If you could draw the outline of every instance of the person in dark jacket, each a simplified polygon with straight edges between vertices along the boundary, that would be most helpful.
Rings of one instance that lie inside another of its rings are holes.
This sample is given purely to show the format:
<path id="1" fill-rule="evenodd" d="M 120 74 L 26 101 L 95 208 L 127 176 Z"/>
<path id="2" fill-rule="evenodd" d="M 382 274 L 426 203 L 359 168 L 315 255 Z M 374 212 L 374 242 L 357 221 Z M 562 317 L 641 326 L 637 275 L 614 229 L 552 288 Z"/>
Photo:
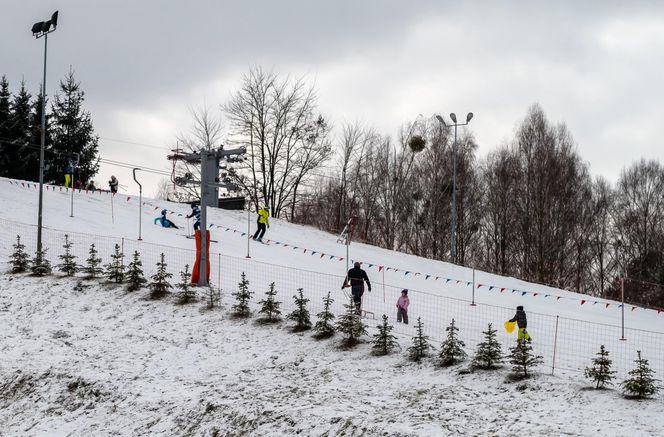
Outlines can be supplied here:
<path id="1" fill-rule="evenodd" d="M 192 211 L 191 214 L 186 216 L 187 219 L 194 217 L 195 217 L 196 220 L 193 226 L 194 230 L 199 230 L 200 228 L 200 221 L 201 213 L 200 209 L 197 205 L 192 203 L 191 206 Z"/>
<path id="2" fill-rule="evenodd" d="M 522 306 L 517 306 L 516 313 L 513 318 L 508 321 L 511 322 L 516 322 L 518 327 L 518 340 L 525 340 L 531 343 L 532 339 L 527 330 L 527 319 L 526 314 Z"/>
<path id="3" fill-rule="evenodd" d="M 110 192 L 113 194 L 116 194 L 118 190 L 118 185 L 119 185 L 118 181 L 114 175 L 112 175 L 108 183 L 109 185 Z"/>
<path id="4" fill-rule="evenodd" d="M 167 228 L 171 228 L 180 229 L 175 224 L 166 217 L 167 213 L 167 209 L 163 209 L 161 212 L 161 216 L 154 219 L 154 224 L 160 223 L 163 227 Z"/>
<path id="5" fill-rule="evenodd" d="M 364 282 L 366 281 L 369 293 L 371 290 L 371 285 L 366 272 L 361 267 L 361 262 L 355 262 L 353 268 L 349 270 L 342 286 L 342 290 L 350 285 L 353 298 L 356 308 L 356 314 L 361 315 L 362 298 L 364 291 Z"/>

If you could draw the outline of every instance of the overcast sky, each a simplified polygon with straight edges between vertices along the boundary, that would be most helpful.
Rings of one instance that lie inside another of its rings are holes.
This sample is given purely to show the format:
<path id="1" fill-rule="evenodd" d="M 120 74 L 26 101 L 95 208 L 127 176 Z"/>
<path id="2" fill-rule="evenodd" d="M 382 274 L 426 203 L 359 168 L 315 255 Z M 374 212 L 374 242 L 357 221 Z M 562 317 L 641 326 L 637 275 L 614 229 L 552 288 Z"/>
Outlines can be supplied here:
<path id="1" fill-rule="evenodd" d="M 280 73 L 307 77 L 318 89 L 320 111 L 338 127 L 343 121 L 360 121 L 393 136 L 401 123 L 422 115 L 475 112 L 470 128 L 477 138 L 482 156 L 509 139 L 530 105 L 538 101 L 552 122 L 566 122 L 576 141 L 580 155 L 590 164 L 592 173 L 616 180 L 624 166 L 641 157 L 664 161 L 664 84 L 664 1 L 485 1 L 331 1 L 121 0 L 108 1 L 72 0 L 3 0 L 0 10 L 0 74 L 6 74 L 14 92 L 23 77 L 32 93 L 38 92 L 42 74 L 43 40 L 35 41 L 30 32 L 32 23 L 47 19 L 58 8 L 60 13 L 58 30 L 49 36 L 47 92 L 51 96 L 71 65 L 86 94 L 86 107 L 92 114 L 102 157 L 144 166 L 168 169 L 166 155 L 177 134 L 190 129 L 191 109 L 205 104 L 216 110 L 240 84 L 242 74 L 255 64 Z M 131 193 L 137 191 L 128 170 L 104 165 L 96 181 L 104 183 L 114 173 Z M 147 196 L 154 193 L 159 176 L 145 175 Z M 116 140 L 147 144 L 155 147 L 123 143 Z"/>

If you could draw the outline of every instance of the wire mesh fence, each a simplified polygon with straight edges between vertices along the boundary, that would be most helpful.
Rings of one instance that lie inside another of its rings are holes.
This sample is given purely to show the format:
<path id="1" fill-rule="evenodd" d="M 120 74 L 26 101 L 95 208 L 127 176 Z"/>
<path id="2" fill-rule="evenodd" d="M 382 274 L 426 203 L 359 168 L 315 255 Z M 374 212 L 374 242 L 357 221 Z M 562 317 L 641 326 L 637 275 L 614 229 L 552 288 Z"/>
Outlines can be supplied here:
<path id="1" fill-rule="evenodd" d="M 543 368 L 552 371 L 559 369 L 580 372 L 590 363 L 602 344 L 609 350 L 619 378 L 624 378 L 633 365 L 637 349 L 649 360 L 654 370 L 661 375 L 664 371 L 664 333 L 630 328 L 626 328 L 624 341 L 620 326 L 533 312 L 528 312 L 528 330 L 533 339 L 533 351 L 544 358 Z M 446 327 L 454 319 L 467 351 L 472 355 L 489 323 L 493 324 L 504 353 L 514 344 L 515 336 L 506 332 L 502 327 L 503 322 L 513 316 L 514 308 L 480 303 L 473 304 L 468 300 L 437 295 L 434 290 L 409 290 L 411 304 L 408 311 L 411 324 L 396 323 L 396 302 L 402 288 L 386 283 L 380 278 L 372 283 L 372 290 L 364 293 L 362 305 L 366 323 L 371 326 L 379 323 L 385 313 L 405 348 L 415 332 L 414 326 L 418 317 L 423 321 L 425 331 L 436 347 L 443 339 Z M 252 309 L 257 311 L 258 303 L 273 281 L 285 315 L 295 309 L 294 296 L 301 287 L 310 301 L 308 305 L 312 318 L 323 309 L 323 299 L 329 292 L 333 299 L 332 312 L 338 316 L 346 311 L 344 304 L 350 303 L 350 293 L 342 287 L 344 276 L 277 265 L 251 259 L 220 254 L 212 246 L 210 257 L 210 285 L 220 290 L 224 304 L 232 304 L 231 293 L 236 292 L 242 273 L 245 273 L 253 293 Z M 44 228 L 42 237 L 47 256 L 53 265 L 58 264 L 66 234 L 73 244 L 72 251 L 80 265 L 85 262 L 91 243 L 95 245 L 104 264 L 109 263 L 116 244 L 125 255 L 125 264 L 129 262 L 134 251 L 139 251 L 146 277 L 154 273 L 161 254 L 165 254 L 168 271 L 174 275 L 174 281 L 179 280 L 179 274 L 187 263 L 191 267 L 195 259 L 195 251 L 129 239 L 61 231 Z M 4 231 L 0 237 L 0 247 L 6 260 L 18 235 L 27 248 L 36 247 L 36 226 L 11 221 L 1 220 Z"/>

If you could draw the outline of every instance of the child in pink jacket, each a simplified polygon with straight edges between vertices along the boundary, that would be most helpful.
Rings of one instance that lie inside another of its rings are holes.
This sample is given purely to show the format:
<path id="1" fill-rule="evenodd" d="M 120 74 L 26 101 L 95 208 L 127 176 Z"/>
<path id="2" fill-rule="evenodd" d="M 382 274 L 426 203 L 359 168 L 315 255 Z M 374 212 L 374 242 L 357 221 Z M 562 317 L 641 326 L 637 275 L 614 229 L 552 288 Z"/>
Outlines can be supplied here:
<path id="1" fill-rule="evenodd" d="M 397 322 L 402 322 L 402 319 L 404 324 L 408 324 L 408 316 L 407 311 L 409 304 L 408 291 L 407 289 L 403 289 L 399 298 L 396 303 L 397 309 Z"/>

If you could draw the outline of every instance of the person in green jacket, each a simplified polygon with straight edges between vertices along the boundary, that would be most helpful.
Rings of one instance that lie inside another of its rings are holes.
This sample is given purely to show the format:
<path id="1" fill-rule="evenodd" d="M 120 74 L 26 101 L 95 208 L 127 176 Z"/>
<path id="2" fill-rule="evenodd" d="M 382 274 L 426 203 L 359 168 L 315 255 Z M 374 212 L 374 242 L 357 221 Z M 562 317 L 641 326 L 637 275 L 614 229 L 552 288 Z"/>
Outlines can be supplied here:
<path id="1" fill-rule="evenodd" d="M 268 220 L 269 214 L 268 204 L 266 204 L 258 211 L 257 228 L 255 233 L 252 238 L 257 241 L 262 242 L 262 239 L 266 231 L 266 227 L 269 228 L 269 224 Z"/>

